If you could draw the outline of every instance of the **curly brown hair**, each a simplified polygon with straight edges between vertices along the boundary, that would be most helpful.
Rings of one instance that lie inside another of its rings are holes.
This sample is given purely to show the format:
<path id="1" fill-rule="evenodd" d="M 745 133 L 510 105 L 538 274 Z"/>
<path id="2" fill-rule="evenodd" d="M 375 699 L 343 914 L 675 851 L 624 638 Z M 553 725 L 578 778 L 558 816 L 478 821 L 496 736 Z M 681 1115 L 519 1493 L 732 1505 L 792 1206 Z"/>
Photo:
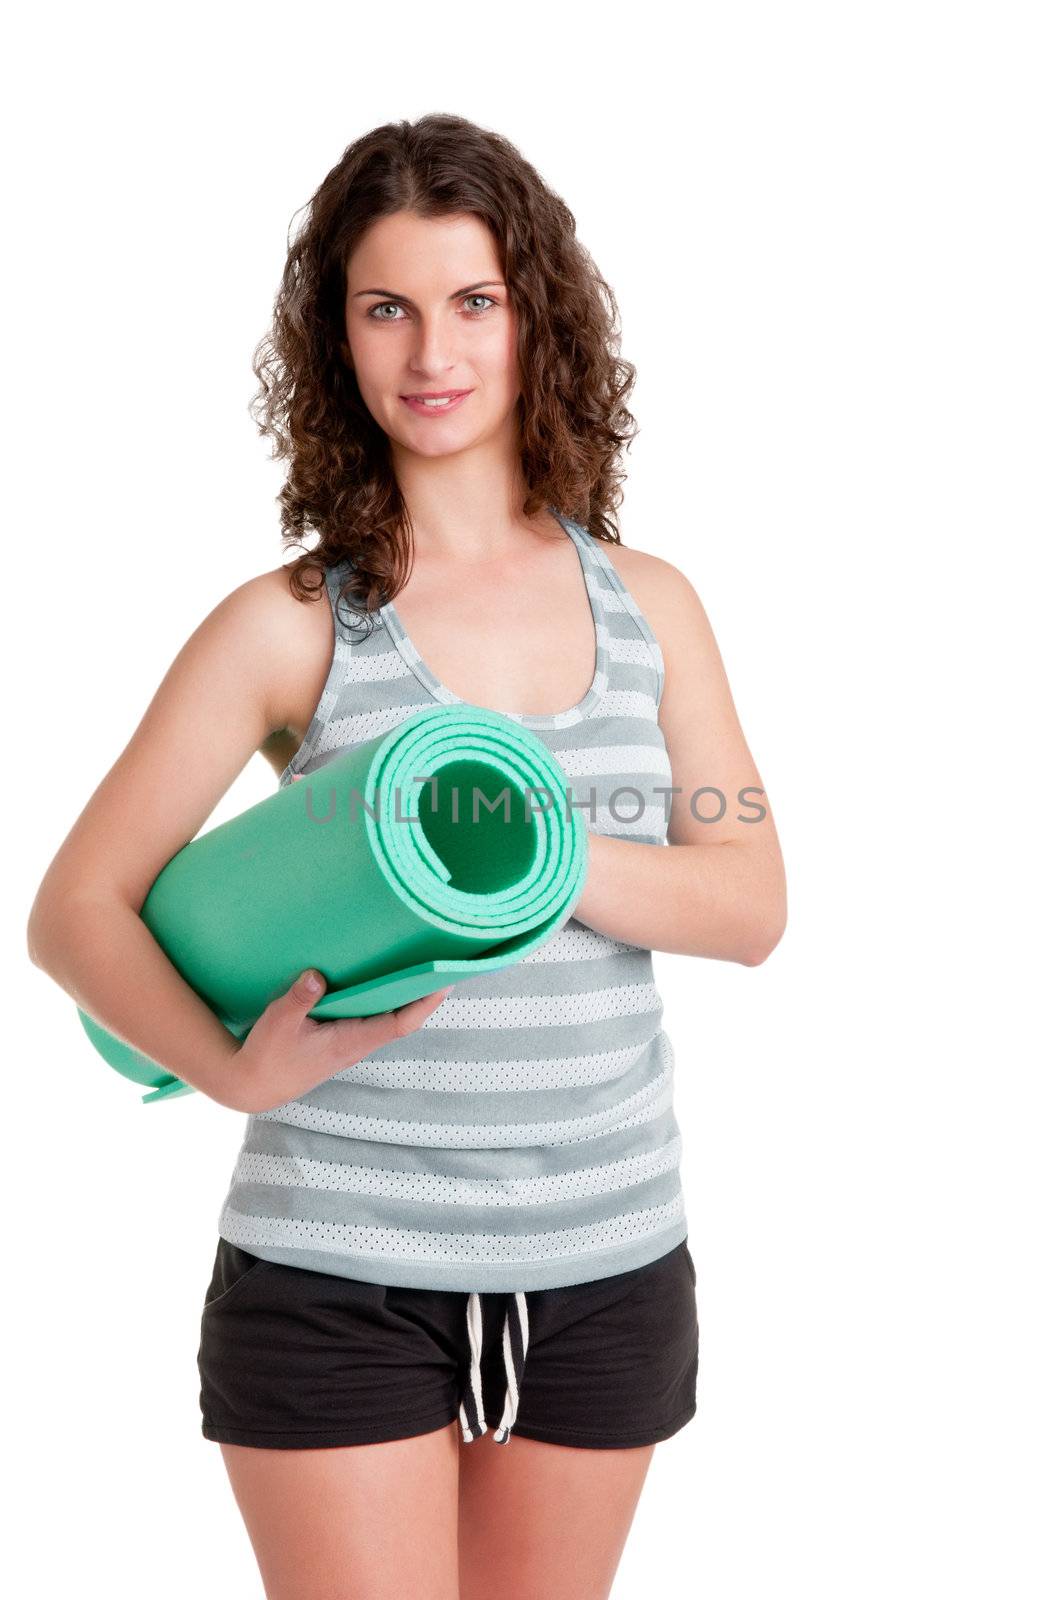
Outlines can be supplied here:
<path id="1" fill-rule="evenodd" d="M 406 581 L 412 554 L 412 527 L 392 468 L 388 437 L 364 405 L 354 372 L 340 354 L 345 334 L 346 264 L 363 235 L 377 219 L 404 210 L 426 219 L 457 213 L 476 215 L 494 235 L 517 316 L 520 383 L 517 421 L 521 463 L 529 492 L 522 511 L 531 517 L 544 507 L 559 511 L 604 541 L 622 542 L 611 517 L 622 500 L 619 452 L 638 430 L 625 404 L 636 370 L 618 355 L 619 323 L 615 296 L 575 234 L 574 215 L 508 140 L 459 116 L 438 113 L 378 126 L 348 146 L 308 203 L 307 215 L 289 250 L 269 332 L 255 348 L 253 367 L 261 387 L 249 407 L 261 433 L 275 441 L 271 458 L 291 461 L 280 495 L 283 544 L 303 551 L 288 569 L 292 595 L 304 600 L 320 592 L 325 568 L 349 557 L 355 574 L 341 593 L 346 604 L 373 611 L 396 595 Z M 313 549 L 301 546 L 308 529 L 320 535 Z"/>

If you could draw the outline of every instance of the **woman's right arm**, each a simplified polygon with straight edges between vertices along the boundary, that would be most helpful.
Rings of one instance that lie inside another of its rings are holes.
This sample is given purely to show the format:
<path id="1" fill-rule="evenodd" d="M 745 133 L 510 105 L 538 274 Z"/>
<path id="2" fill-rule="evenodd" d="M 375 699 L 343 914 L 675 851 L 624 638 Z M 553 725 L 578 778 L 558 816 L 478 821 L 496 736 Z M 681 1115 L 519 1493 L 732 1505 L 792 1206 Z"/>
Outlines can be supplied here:
<path id="1" fill-rule="evenodd" d="M 267 1007 L 241 1045 L 176 970 L 138 913 L 165 863 L 194 838 L 242 769 L 271 735 L 288 727 L 299 684 L 324 683 L 331 657 L 332 619 L 327 595 L 303 603 L 291 596 L 284 567 L 253 578 L 228 595 L 201 623 L 172 662 L 131 739 L 80 814 L 40 883 L 27 928 L 29 957 L 102 1026 L 186 1082 L 231 1109 L 259 1112 L 297 1097 L 381 1045 L 420 1026 L 442 997 L 442 990 L 377 1017 L 318 1023 L 305 1015 L 318 998 L 294 973 L 292 988 Z"/>

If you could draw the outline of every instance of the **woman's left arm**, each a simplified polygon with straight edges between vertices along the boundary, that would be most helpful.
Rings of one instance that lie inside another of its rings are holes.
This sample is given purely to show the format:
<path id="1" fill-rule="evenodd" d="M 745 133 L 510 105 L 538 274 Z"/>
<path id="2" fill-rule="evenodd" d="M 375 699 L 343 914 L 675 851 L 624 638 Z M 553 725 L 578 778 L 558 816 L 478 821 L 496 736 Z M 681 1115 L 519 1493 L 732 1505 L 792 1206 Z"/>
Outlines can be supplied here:
<path id="1" fill-rule="evenodd" d="M 786 885 L 781 850 L 761 781 L 744 737 L 711 625 L 694 586 L 671 563 L 624 546 L 611 546 L 618 572 L 655 632 L 664 657 L 664 684 L 659 716 L 672 767 L 670 806 L 667 848 L 591 832 L 587 883 L 573 913 L 583 923 L 609 936 L 650 948 L 756 965 L 766 959 L 781 938 L 786 922 Z"/>

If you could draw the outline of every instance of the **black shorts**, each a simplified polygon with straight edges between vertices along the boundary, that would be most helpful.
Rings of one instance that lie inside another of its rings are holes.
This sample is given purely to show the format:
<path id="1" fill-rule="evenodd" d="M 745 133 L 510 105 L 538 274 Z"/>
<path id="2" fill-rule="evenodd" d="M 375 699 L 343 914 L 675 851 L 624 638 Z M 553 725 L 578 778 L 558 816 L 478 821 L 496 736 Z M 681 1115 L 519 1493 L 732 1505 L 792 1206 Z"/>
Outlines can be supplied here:
<path id="1" fill-rule="evenodd" d="M 395 1287 L 265 1261 L 221 1238 L 202 1314 L 199 1364 L 203 1436 L 210 1440 L 268 1448 L 316 1448 L 403 1439 L 466 1420 L 470 1378 L 470 1296 L 464 1292 Z M 513 1378 L 513 1349 L 507 1369 L 501 1336 L 506 1322 L 518 1342 L 516 1419 L 506 1421 L 509 1432 L 529 1439 L 587 1448 L 632 1448 L 667 1439 L 695 1415 L 698 1333 L 694 1263 L 685 1241 L 648 1265 L 583 1284 L 530 1291 L 524 1297 L 527 1338 L 522 1344 L 513 1294 L 491 1291 L 478 1295 L 482 1341 L 477 1365 L 483 1416 L 491 1429 L 499 1426 Z"/>

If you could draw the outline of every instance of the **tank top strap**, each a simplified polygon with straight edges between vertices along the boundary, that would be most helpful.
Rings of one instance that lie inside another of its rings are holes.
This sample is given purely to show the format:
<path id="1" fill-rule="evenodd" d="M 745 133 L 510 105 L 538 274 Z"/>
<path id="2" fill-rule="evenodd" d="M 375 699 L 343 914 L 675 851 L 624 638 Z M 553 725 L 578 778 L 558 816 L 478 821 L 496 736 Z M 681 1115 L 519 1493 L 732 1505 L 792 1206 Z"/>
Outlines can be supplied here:
<path id="1" fill-rule="evenodd" d="M 615 661 L 645 661 L 651 668 L 653 679 L 653 697 L 656 711 L 660 708 L 664 682 L 664 658 L 658 639 L 646 615 L 624 583 L 608 551 L 608 542 L 595 538 L 585 527 L 566 518 L 566 523 L 574 532 L 593 565 L 594 575 L 590 587 L 603 611 L 606 628 L 611 635 L 610 652 Z M 618 625 L 620 618 L 628 619 L 626 628 Z"/>
<path id="2" fill-rule="evenodd" d="M 335 710 L 343 684 L 349 676 L 352 653 L 359 640 L 364 639 L 367 631 L 365 624 L 357 626 L 349 619 L 356 617 L 375 619 L 371 614 L 341 599 L 342 588 L 354 571 L 354 565 L 347 556 L 323 568 L 323 579 L 332 618 L 333 650 L 327 678 L 305 737 L 296 752 L 280 774 L 278 787 L 286 787 L 297 774 L 302 774 L 307 760 L 317 748 Z"/>
<path id="3" fill-rule="evenodd" d="M 365 637 L 366 622 L 375 623 L 375 615 L 347 597 L 341 601 L 342 590 L 354 575 L 356 568 L 350 557 L 344 556 L 324 569 L 324 579 L 333 611 L 334 624 L 340 633 L 355 638 Z"/>

